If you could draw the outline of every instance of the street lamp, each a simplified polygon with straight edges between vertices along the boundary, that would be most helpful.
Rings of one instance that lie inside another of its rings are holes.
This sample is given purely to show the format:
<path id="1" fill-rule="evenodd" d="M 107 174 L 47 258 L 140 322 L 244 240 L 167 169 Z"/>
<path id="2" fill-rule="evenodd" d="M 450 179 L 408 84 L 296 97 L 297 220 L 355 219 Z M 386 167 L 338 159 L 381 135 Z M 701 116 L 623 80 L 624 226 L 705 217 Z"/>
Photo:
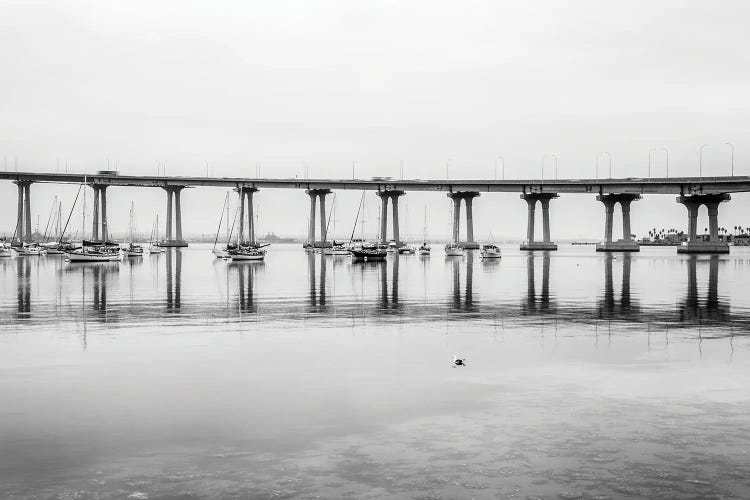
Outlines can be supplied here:
<path id="1" fill-rule="evenodd" d="M 450 179 L 449 178 L 449 166 L 451 159 L 452 158 L 448 158 L 446 162 L 446 180 Z"/>
<path id="2" fill-rule="evenodd" d="M 668 170 L 669 156 L 668 149 L 664 147 L 660 147 L 662 148 L 653 148 L 649 150 L 649 180 L 651 177 L 651 171 L 652 157 L 651 153 L 653 152 L 660 151 L 664 151 L 666 156 L 666 178 L 668 178 Z"/>
<path id="3" fill-rule="evenodd" d="M 355 177 L 355 161 L 352 161 L 352 178 L 354 181 Z"/>
<path id="4" fill-rule="evenodd" d="M 702 157 L 703 149 L 709 144 L 702 144 L 699 149 L 699 178 L 703 179 L 702 178 Z"/>
<path id="5" fill-rule="evenodd" d="M 402 181 L 404 177 L 404 160 L 400 160 L 400 177 Z"/>
<path id="6" fill-rule="evenodd" d="M 597 153 L 596 160 L 596 177 L 598 180 L 598 169 L 599 159 L 601 155 L 606 154 L 608 159 L 609 165 L 609 177 L 611 180 L 612 176 L 612 158 L 610 153 L 606 151 L 601 152 Z"/>
<path id="7" fill-rule="evenodd" d="M 545 155 L 542 159 L 542 181 L 544 178 L 544 174 L 543 176 L 544 170 L 544 160 L 548 157 L 554 158 L 555 162 L 555 179 L 557 179 L 558 165 L 558 159 L 556 155 L 554 154 L 547 154 L 549 155 Z"/>
<path id="8" fill-rule="evenodd" d="M 734 174 L 734 147 L 732 143 L 728 142 L 724 143 L 729 146 L 730 146 L 731 150 L 731 175 L 733 178 Z"/>
<path id="9" fill-rule="evenodd" d="M 501 155 L 495 159 L 495 164 L 494 177 L 496 181 L 497 179 L 497 164 L 498 160 L 502 160 L 502 179 L 505 180 L 505 168 L 504 159 Z"/>

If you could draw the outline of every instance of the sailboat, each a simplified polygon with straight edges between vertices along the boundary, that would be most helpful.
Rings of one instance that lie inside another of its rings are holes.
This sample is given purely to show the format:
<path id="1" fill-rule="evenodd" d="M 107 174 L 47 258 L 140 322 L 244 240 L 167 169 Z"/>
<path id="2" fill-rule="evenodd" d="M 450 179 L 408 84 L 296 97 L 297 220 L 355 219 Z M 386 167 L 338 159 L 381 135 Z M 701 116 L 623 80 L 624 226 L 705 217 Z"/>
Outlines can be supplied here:
<path id="1" fill-rule="evenodd" d="M 463 248 L 455 241 L 450 241 L 452 242 L 447 243 L 444 248 L 446 257 L 462 257 L 465 252 Z M 450 219 L 454 218 L 453 217 L 453 205 L 451 205 L 450 214 Z"/>
<path id="2" fill-rule="evenodd" d="M 167 250 L 163 247 L 159 246 L 157 241 L 158 235 L 158 227 L 159 229 L 158 220 L 158 214 L 157 212 L 155 223 L 152 229 L 149 242 L 148 248 L 149 254 L 160 254 L 165 252 Z"/>
<path id="3" fill-rule="evenodd" d="M 365 192 L 363 191 L 362 196 L 352 231 L 349 244 L 349 253 L 351 254 L 354 261 L 368 261 L 372 262 L 383 261 L 387 258 L 387 249 L 378 243 L 366 244 L 363 237 L 361 240 L 361 244 L 354 244 L 354 234 L 359 216 L 363 208 Z M 364 229 L 362 229 L 363 235 L 364 237 Z"/>
<path id="4" fill-rule="evenodd" d="M 423 238 L 423 242 L 419 249 L 420 255 L 427 256 L 431 256 L 431 248 L 427 242 L 426 239 L 427 215 L 426 204 L 425 206 L 424 215 Z"/>
<path id="5" fill-rule="evenodd" d="M 143 246 L 135 244 L 134 237 L 134 208 L 133 203 L 131 200 L 130 215 L 130 220 L 129 233 L 130 240 L 128 246 L 124 250 L 125 256 L 130 257 L 142 257 L 144 252 L 143 251 Z"/>
<path id="6" fill-rule="evenodd" d="M 11 249 L 10 245 L 6 243 L 6 239 L 4 236 L 0 241 L 0 258 L 3 257 L 10 257 L 12 253 L 11 254 Z"/>
<path id="7" fill-rule="evenodd" d="M 18 243 L 14 244 L 17 233 L 23 222 L 19 216 L 10 246 L 12 252 L 19 256 L 38 256 L 46 254 L 46 249 L 37 243 L 22 243 L 20 236 Z"/>
<path id="8" fill-rule="evenodd" d="M 323 244 L 322 253 L 327 256 L 336 255 L 349 255 L 349 251 L 346 245 L 342 242 L 338 242 L 334 239 L 330 248 Z M 334 232 L 335 234 L 335 217 L 336 195 L 334 194 L 333 200 L 325 233 L 328 234 L 328 227 L 330 227 L 331 220 L 333 220 L 333 224 Z"/>
<path id="9" fill-rule="evenodd" d="M 225 197 L 224 204 L 222 209 L 219 224 L 217 228 L 216 235 L 213 247 L 212 252 L 217 258 L 229 258 L 228 246 L 223 249 L 217 248 L 217 244 L 221 227 L 225 212 L 226 210 L 227 222 L 227 241 L 229 241 L 229 207 L 228 203 L 229 195 L 228 191 Z"/>
<path id="10" fill-rule="evenodd" d="M 237 241 L 236 246 L 231 246 L 228 242 L 227 247 L 227 252 L 231 261 L 263 261 L 267 252 L 263 248 L 271 245 L 267 244 L 260 245 L 254 242 L 244 242 L 240 240 L 240 232 L 238 231 Z"/>
<path id="11" fill-rule="evenodd" d="M 87 241 L 85 238 L 85 222 L 86 200 L 86 190 L 85 192 L 86 178 L 82 185 L 84 189 L 82 228 L 82 238 L 81 247 L 67 250 L 65 253 L 66 260 L 70 262 L 102 262 L 121 261 L 122 255 L 118 245 L 106 241 L 106 234 L 104 234 L 105 241 L 99 242 Z M 71 208 L 71 214 L 75 206 L 75 202 Z"/>
<path id="12" fill-rule="evenodd" d="M 398 249 L 398 254 L 416 254 L 416 249 L 412 246 L 408 244 L 408 205 L 405 205 L 405 211 L 406 241 L 401 243 L 403 244 Z"/>

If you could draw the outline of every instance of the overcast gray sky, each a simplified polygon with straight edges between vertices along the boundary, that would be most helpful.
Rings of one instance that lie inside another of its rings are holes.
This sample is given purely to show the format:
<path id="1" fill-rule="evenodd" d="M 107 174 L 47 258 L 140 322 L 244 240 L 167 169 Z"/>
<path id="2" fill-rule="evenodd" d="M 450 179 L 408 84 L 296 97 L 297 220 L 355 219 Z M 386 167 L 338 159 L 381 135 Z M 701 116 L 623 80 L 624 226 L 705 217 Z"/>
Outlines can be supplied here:
<path id="1" fill-rule="evenodd" d="M 460 2 L 422 1 L 127 1 L 0 1 L 0 168 L 41 171 L 68 170 L 90 172 L 116 165 L 124 173 L 156 173 L 156 161 L 166 161 L 167 174 L 201 174 L 210 163 L 215 175 L 253 175 L 259 162 L 262 176 L 300 177 L 308 161 L 311 177 L 350 177 L 353 160 L 357 176 L 397 175 L 403 159 L 406 177 L 443 177 L 450 158 L 450 177 L 492 177 L 496 157 L 504 156 L 507 178 L 540 177 L 543 155 L 557 154 L 560 177 L 593 177 L 597 152 L 610 151 L 614 176 L 647 176 L 649 149 L 668 147 L 670 176 L 698 174 L 698 148 L 705 143 L 704 176 L 730 174 L 730 141 L 735 147 L 735 173 L 750 175 L 750 109 L 749 3 L 741 1 L 576 1 Z M 525 204 L 515 195 L 484 195 L 475 202 L 477 237 L 520 238 L 525 234 Z M 306 231 L 307 196 L 300 192 L 266 190 L 258 194 L 259 230 L 302 235 Z M 604 212 L 593 196 L 569 195 L 552 202 L 553 237 L 602 236 Z M 158 189 L 109 189 L 110 228 L 126 231 L 128 202 L 135 200 L 139 229 L 148 230 L 157 210 L 164 216 L 166 195 Z M 187 233 L 213 232 L 225 193 L 220 189 L 199 189 L 183 194 L 183 224 Z M 685 228 L 687 212 L 669 196 L 650 196 L 633 206 L 633 231 L 641 235 L 653 226 Z M 421 236 L 423 211 L 428 204 L 430 234 L 448 236 L 448 201 L 443 194 L 407 194 L 411 239 Z M 33 185 L 32 210 L 45 223 L 53 195 L 58 194 L 69 208 L 75 187 Z M 738 195 L 720 210 L 720 224 L 750 226 L 750 195 Z M 16 186 L 0 183 L 0 229 L 12 232 L 15 222 Z M 360 194 L 351 192 L 338 195 L 338 233 L 349 233 Z M 653 175 L 665 174 L 664 154 L 653 156 Z M 374 233 L 377 198 L 369 193 L 368 209 Z M 545 176 L 554 176 L 554 161 L 547 159 Z"/>

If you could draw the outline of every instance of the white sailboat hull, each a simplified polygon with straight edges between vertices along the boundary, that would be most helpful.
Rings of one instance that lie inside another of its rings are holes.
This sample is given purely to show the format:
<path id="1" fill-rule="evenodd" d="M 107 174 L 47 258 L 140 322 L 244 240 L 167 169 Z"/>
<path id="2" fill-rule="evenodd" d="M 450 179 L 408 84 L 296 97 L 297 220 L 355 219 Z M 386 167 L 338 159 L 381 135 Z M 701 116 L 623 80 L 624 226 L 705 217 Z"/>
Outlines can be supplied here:
<path id="1" fill-rule="evenodd" d="M 72 262 L 106 262 L 119 261 L 123 258 L 121 253 L 107 253 L 85 252 L 74 252 L 65 252 L 66 259 Z"/>
<path id="2" fill-rule="evenodd" d="M 498 250 L 497 252 L 492 251 L 488 251 L 482 250 L 480 253 L 481 257 L 487 259 L 492 259 L 501 258 L 501 254 Z"/>
<path id="3" fill-rule="evenodd" d="M 240 253 L 236 254 L 231 254 L 230 257 L 232 261 L 260 261 L 264 260 L 265 252 L 258 254 L 244 254 Z"/>
<path id="4" fill-rule="evenodd" d="M 12 246 L 12 251 L 15 252 L 17 256 L 37 256 L 46 255 L 47 251 L 44 249 L 38 247 L 34 247 L 22 248 L 20 249 Z"/>

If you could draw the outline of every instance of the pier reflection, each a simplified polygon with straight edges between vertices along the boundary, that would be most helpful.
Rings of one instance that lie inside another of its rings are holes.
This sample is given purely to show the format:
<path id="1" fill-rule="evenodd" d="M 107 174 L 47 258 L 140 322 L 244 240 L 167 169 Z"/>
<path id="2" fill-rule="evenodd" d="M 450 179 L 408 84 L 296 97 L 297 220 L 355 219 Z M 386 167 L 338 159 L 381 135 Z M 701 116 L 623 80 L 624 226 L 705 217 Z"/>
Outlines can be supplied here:
<path id="1" fill-rule="evenodd" d="M 31 261 L 27 258 L 15 259 L 16 264 L 17 282 L 17 317 L 25 319 L 30 318 L 31 308 Z"/>
<path id="2" fill-rule="evenodd" d="M 550 255 L 548 251 L 543 251 L 540 256 L 533 252 L 529 252 L 526 258 L 527 276 L 527 291 L 525 300 L 522 304 L 522 311 L 526 314 L 556 312 L 556 303 L 551 299 L 550 290 Z M 541 260 L 542 268 L 542 273 L 541 292 L 537 292 L 535 267 L 537 259 Z"/>
<path id="3" fill-rule="evenodd" d="M 68 275 L 76 274 L 80 274 L 81 278 L 81 303 L 85 312 L 87 306 L 89 292 L 91 297 L 91 308 L 103 319 L 107 320 L 112 319 L 107 317 L 108 312 L 108 288 L 113 285 L 109 282 L 109 277 L 119 272 L 120 263 L 116 262 L 68 262 L 65 266 L 64 273 Z"/>
<path id="4" fill-rule="evenodd" d="M 686 296 L 679 306 L 680 321 L 691 322 L 701 322 L 705 321 L 718 322 L 728 321 L 730 317 L 730 309 L 728 304 L 718 293 L 718 280 L 720 260 L 719 256 L 713 255 L 707 259 L 692 255 L 686 261 L 687 279 Z M 705 299 L 701 300 L 698 282 L 698 267 L 703 267 L 708 263 L 708 276 Z"/>
<path id="5" fill-rule="evenodd" d="M 396 252 L 391 260 L 379 264 L 380 266 L 380 305 L 381 311 L 386 311 L 390 312 L 400 309 L 401 305 L 399 301 L 399 271 L 400 255 Z M 389 264 L 391 268 L 391 275 L 389 280 L 388 271 Z M 390 283 L 390 292 L 389 290 Z"/>
<path id="6" fill-rule="evenodd" d="M 325 310 L 326 306 L 326 283 L 327 261 L 325 255 L 312 252 L 307 253 L 309 293 L 309 308 L 311 312 L 321 312 Z"/>
<path id="7" fill-rule="evenodd" d="M 166 306 L 167 312 L 176 313 L 180 312 L 181 302 L 181 288 L 182 266 L 182 250 L 179 248 L 170 248 L 165 252 L 166 270 Z"/>
<path id="8" fill-rule="evenodd" d="M 478 303 L 475 302 L 473 287 L 474 261 L 475 259 L 473 251 L 467 251 L 463 259 L 457 258 L 452 258 L 448 261 L 452 274 L 452 292 L 451 309 L 455 312 L 478 312 Z M 461 287 L 461 271 L 463 268 L 465 279 L 463 294 Z"/>
<path id="9" fill-rule="evenodd" d="M 239 305 L 240 312 L 245 313 L 254 313 L 258 312 L 258 307 L 255 298 L 255 289 L 258 269 L 264 265 L 264 261 L 237 261 L 228 263 L 227 270 L 230 273 L 236 273 L 237 277 L 237 294 L 236 298 Z"/>
<path id="10" fill-rule="evenodd" d="M 631 293 L 631 275 L 632 257 L 629 253 L 625 253 L 618 257 L 613 254 L 609 253 L 605 256 L 604 267 L 604 281 L 603 296 L 597 301 L 597 319 L 622 319 L 629 320 L 635 318 L 637 322 L 641 312 L 638 302 L 633 300 Z M 622 275 L 619 302 L 616 297 L 613 274 L 615 260 L 622 261 L 621 265 Z"/>

